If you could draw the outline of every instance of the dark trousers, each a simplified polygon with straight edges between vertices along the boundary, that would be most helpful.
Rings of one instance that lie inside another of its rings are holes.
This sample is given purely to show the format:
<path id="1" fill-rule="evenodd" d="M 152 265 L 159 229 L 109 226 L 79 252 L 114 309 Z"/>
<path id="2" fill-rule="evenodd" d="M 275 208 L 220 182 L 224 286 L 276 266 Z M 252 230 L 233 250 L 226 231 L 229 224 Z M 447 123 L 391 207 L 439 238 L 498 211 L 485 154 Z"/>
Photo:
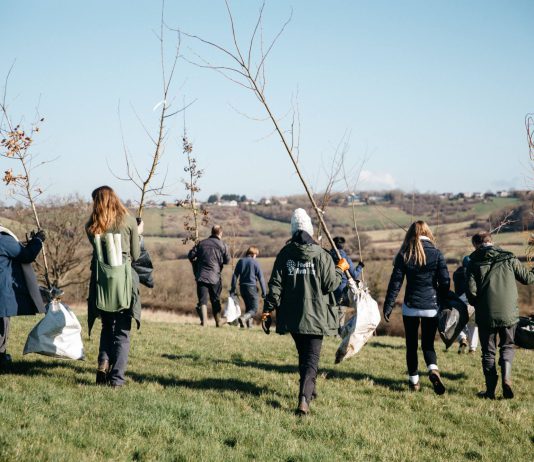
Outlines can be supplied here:
<path id="1" fill-rule="evenodd" d="M 9 334 L 10 318 L 8 317 L 0 317 L 0 354 L 5 353 L 6 353 L 7 345 L 8 338 Z"/>
<path id="2" fill-rule="evenodd" d="M 499 364 L 502 366 L 504 362 L 508 362 L 512 363 L 514 356 L 514 341 L 516 328 L 517 324 L 509 327 L 491 328 L 479 325 L 479 336 L 482 353 L 482 366 L 485 375 L 496 375 L 496 370 L 495 361 L 497 342 L 497 335 L 499 338 L 498 346 L 500 350 Z"/>
<path id="3" fill-rule="evenodd" d="M 249 313 L 253 316 L 256 314 L 259 306 L 259 299 L 258 290 L 256 286 L 250 285 L 240 285 L 240 293 L 243 300 L 245 304 L 245 312 Z"/>
<path id="4" fill-rule="evenodd" d="M 303 395 L 309 404 L 313 394 L 315 394 L 316 380 L 323 338 L 321 335 L 312 335 L 291 333 L 293 338 L 299 355 L 299 369 L 300 379 L 299 400 Z"/>
<path id="5" fill-rule="evenodd" d="M 208 305 L 208 300 L 211 301 L 213 316 L 221 312 L 221 307 L 220 296 L 222 289 L 222 284 L 220 279 L 216 284 L 211 284 L 199 281 L 197 281 L 197 293 L 199 305 Z"/>
<path id="6" fill-rule="evenodd" d="M 421 325 L 421 346 L 425 362 L 427 366 L 433 364 L 437 365 L 437 358 L 434 346 L 434 342 L 438 325 L 437 317 L 428 318 L 424 317 L 408 316 L 403 316 L 403 320 L 405 331 L 406 353 L 406 360 L 409 375 L 417 375 L 418 371 L 418 337 L 419 325 Z"/>
<path id="7" fill-rule="evenodd" d="M 100 312 L 102 323 L 98 361 L 100 363 L 106 360 L 109 361 L 110 367 L 108 378 L 112 385 L 123 385 L 125 382 L 125 375 L 130 348 L 131 314 L 130 309 L 114 313 L 104 312 Z"/>

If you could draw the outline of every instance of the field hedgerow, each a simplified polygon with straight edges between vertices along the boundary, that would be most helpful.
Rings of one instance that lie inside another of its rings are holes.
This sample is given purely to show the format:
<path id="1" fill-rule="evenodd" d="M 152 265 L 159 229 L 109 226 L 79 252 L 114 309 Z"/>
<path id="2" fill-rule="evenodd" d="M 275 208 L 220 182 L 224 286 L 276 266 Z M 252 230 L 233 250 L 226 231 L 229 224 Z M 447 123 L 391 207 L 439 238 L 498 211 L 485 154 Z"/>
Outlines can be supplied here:
<path id="1" fill-rule="evenodd" d="M 93 384 L 99 333 L 97 328 L 91 340 L 84 336 L 87 358 L 86 362 L 68 362 L 33 355 L 22 357 L 20 353 L 27 333 L 37 318 L 15 318 L 13 322 L 10 349 L 14 356 L 12 372 L 0 374 L 0 406 L 1 412 L 0 461 L 77 461 L 209 461 L 214 460 L 339 461 L 530 461 L 534 450 L 534 394 L 531 351 L 518 350 L 514 367 L 514 382 L 517 399 L 486 401 L 475 397 L 483 382 L 479 357 L 442 352 L 442 345 L 438 343 L 438 356 L 447 390 L 445 396 L 436 396 L 424 378 L 421 393 L 407 392 L 403 339 L 377 336 L 355 357 L 340 365 L 334 366 L 334 354 L 338 340 L 330 338 L 324 343 L 318 387 L 319 397 L 313 402 L 311 415 L 303 419 L 294 415 L 298 385 L 295 351 L 290 337 L 266 336 L 258 328 L 246 332 L 232 327 L 218 329 L 168 323 L 145 322 L 140 331 L 133 334 L 127 386 L 117 390 L 97 387 Z"/>

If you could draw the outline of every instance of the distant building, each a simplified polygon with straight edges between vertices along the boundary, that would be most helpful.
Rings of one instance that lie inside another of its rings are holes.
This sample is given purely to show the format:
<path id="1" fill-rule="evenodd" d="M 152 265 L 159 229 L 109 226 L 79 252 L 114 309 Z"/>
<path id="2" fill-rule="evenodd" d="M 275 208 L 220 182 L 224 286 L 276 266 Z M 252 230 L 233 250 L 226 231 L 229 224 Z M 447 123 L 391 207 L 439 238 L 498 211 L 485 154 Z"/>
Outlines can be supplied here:
<path id="1" fill-rule="evenodd" d="M 231 200 L 233 201 L 221 201 L 217 202 L 218 207 L 219 206 L 226 207 L 236 207 L 238 206 L 238 202 L 235 200 Z"/>
<path id="2" fill-rule="evenodd" d="M 498 196 L 496 197 L 501 197 L 503 198 L 510 197 L 510 192 L 508 191 L 497 191 L 496 195 Z"/>

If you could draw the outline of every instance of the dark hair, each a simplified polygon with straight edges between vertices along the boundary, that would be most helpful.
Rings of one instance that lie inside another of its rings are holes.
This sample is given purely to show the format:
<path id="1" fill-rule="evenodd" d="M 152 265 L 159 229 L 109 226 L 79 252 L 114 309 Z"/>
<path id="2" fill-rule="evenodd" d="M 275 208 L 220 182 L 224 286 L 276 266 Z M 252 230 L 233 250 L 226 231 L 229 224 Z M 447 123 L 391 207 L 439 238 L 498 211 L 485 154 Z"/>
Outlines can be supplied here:
<path id="1" fill-rule="evenodd" d="M 222 226 L 220 225 L 214 225 L 211 231 L 212 235 L 219 236 L 222 234 Z"/>
<path id="2" fill-rule="evenodd" d="M 337 249 L 343 249 L 344 245 L 346 241 L 344 237 L 340 236 L 337 236 L 333 238 L 333 241 Z"/>
<path id="3" fill-rule="evenodd" d="M 488 232 L 479 232 L 472 236 L 471 243 L 472 241 L 473 246 L 477 247 L 483 244 L 491 243 L 492 241 L 491 234 Z"/>

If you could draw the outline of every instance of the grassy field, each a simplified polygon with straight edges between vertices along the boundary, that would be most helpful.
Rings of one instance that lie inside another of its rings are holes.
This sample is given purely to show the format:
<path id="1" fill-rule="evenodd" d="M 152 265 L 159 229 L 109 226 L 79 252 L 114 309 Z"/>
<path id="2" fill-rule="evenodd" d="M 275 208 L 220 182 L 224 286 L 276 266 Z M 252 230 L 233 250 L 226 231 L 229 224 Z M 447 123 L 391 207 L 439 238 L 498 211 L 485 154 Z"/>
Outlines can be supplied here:
<path id="1" fill-rule="evenodd" d="M 478 357 L 443 352 L 440 343 L 438 354 L 447 390 L 446 396 L 437 397 L 425 378 L 420 394 L 407 392 L 402 339 L 375 337 L 356 357 L 336 367 L 333 362 L 337 341 L 331 338 L 325 341 L 318 384 L 319 398 L 313 403 L 311 416 L 302 419 L 294 415 L 298 385 L 295 350 L 290 338 L 263 334 L 258 328 L 245 332 L 229 327 L 219 329 L 169 323 L 146 322 L 133 336 L 127 387 L 117 390 L 93 386 L 99 331 L 95 331 L 91 340 L 85 339 L 87 362 L 69 362 L 34 356 L 21 357 L 20 353 L 27 333 L 38 318 L 16 318 L 13 323 L 11 349 L 15 361 L 12 372 L 0 375 L 0 402 L 2 429 L 0 436 L 0 461 L 48 461 L 216 461 L 266 460 L 287 461 L 464 461 L 530 461 L 534 447 L 534 389 L 532 379 L 533 352 L 521 350 L 517 352 L 514 373 L 517 400 L 481 401 L 474 396 L 483 383 Z"/>

